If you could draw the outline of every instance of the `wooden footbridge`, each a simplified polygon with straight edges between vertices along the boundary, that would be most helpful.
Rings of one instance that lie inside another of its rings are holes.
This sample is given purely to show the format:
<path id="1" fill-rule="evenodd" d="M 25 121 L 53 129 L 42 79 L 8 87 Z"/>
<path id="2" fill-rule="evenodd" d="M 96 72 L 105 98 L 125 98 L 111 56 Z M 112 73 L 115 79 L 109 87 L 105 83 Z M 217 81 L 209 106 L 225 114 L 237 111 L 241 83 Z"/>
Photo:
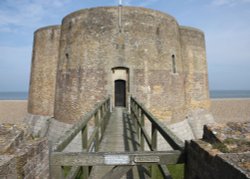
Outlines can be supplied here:
<path id="1" fill-rule="evenodd" d="M 111 112 L 110 99 L 107 99 L 103 102 L 97 105 L 95 109 L 86 115 L 76 124 L 54 145 L 50 154 L 50 178 L 55 179 L 65 178 L 69 179 L 74 178 L 79 178 L 104 179 L 110 179 L 127 178 L 131 179 L 142 178 L 165 178 L 170 179 L 171 176 L 166 166 L 170 164 L 184 163 L 184 143 L 179 139 L 165 126 L 157 119 L 142 105 L 131 97 L 129 109 L 119 107 L 115 108 Z M 81 133 L 82 147 L 82 152 L 62 152 L 78 133 Z M 157 139 L 160 134 L 173 149 L 170 151 L 157 151 Z M 145 123 L 149 123 L 151 127 L 149 134 L 145 127 Z"/>

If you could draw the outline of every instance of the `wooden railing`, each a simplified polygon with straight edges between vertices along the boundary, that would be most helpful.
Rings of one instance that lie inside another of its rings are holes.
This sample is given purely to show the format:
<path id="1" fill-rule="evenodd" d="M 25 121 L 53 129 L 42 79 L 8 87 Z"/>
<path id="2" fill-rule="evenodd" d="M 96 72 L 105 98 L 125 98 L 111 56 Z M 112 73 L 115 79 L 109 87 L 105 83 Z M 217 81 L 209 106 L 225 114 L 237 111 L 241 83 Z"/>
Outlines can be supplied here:
<path id="1" fill-rule="evenodd" d="M 131 116 L 136 128 L 137 135 L 140 140 L 140 144 L 141 150 L 132 152 L 112 152 L 108 151 L 104 152 L 98 152 L 98 148 L 106 126 L 110 113 L 110 99 L 105 100 L 105 101 L 97 106 L 94 110 L 83 117 L 80 122 L 73 126 L 54 146 L 50 154 L 50 173 L 52 179 L 58 179 L 65 178 L 64 174 L 63 175 L 64 166 L 71 166 L 69 173 L 66 178 L 76 178 L 77 173 L 81 172 L 84 179 L 88 178 L 91 171 L 91 166 L 114 166 L 111 171 L 105 174 L 101 179 L 119 178 L 129 171 L 132 167 L 140 165 L 151 166 L 151 178 L 157 178 L 157 173 L 159 169 L 162 174 L 163 178 L 167 178 L 170 179 L 171 177 L 166 166 L 168 164 L 184 163 L 184 143 L 175 136 L 175 135 L 140 104 L 133 98 L 131 98 Z M 82 146 L 82 152 L 62 152 L 66 147 L 80 131 L 81 132 Z M 171 145 L 174 150 L 166 151 L 157 151 L 157 132 Z M 92 119 L 94 119 L 94 126 L 92 134 L 88 137 L 88 125 Z M 147 118 L 151 124 L 151 137 L 147 132 L 145 128 L 145 121 Z M 151 151 L 144 151 L 145 146 L 144 141 L 147 143 Z"/>
<path id="2" fill-rule="evenodd" d="M 183 163 L 184 142 L 183 142 L 172 132 L 163 124 L 148 111 L 143 105 L 138 102 L 137 102 L 135 98 L 131 97 L 130 106 L 131 116 L 134 121 L 135 126 L 138 137 L 140 144 L 141 150 L 144 151 L 145 145 L 145 140 L 151 152 L 152 151 L 157 151 L 157 134 L 160 134 L 165 141 L 173 148 L 173 151 L 180 151 L 182 154 L 178 163 Z M 164 178 L 171 178 L 169 173 L 166 167 L 166 165 L 158 165 L 159 168 Z M 145 127 L 145 120 L 148 120 L 150 123 L 151 133 L 151 137 L 148 133 Z M 151 178 L 155 178 L 157 171 L 157 169 L 154 165 L 151 170 Z"/>
<path id="3" fill-rule="evenodd" d="M 102 139 L 110 114 L 110 97 L 104 101 L 96 106 L 94 110 L 88 113 L 80 119 L 80 121 L 71 127 L 58 141 L 52 148 L 50 155 L 50 178 L 53 179 L 70 178 L 74 178 L 81 169 L 83 174 L 87 179 L 89 171 L 89 166 L 80 165 L 85 167 L 70 165 L 66 162 L 60 165 L 53 165 L 55 162 L 55 158 L 53 157 L 55 154 L 64 156 L 68 153 L 62 152 L 78 134 L 81 133 L 82 151 L 86 153 L 91 152 L 98 152 L 99 144 Z M 67 177 L 64 177 L 65 170 L 64 166 L 72 166 L 68 172 Z M 90 136 L 87 135 L 91 132 L 87 132 L 90 125 L 92 129 Z"/>

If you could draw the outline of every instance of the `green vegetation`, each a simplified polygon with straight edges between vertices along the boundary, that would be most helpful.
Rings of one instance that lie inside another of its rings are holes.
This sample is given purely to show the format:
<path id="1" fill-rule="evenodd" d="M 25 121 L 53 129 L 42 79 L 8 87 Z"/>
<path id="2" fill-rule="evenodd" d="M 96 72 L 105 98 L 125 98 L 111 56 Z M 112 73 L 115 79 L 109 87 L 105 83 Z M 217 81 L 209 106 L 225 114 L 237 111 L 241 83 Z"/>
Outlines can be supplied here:
<path id="1" fill-rule="evenodd" d="M 250 147 L 250 141 L 247 140 L 243 138 L 243 139 L 228 138 L 224 140 L 223 143 L 219 142 L 212 144 L 214 149 L 217 149 L 224 153 L 235 152 L 237 152 L 242 151 L 240 152 L 248 151 Z"/>
<path id="2" fill-rule="evenodd" d="M 184 179 L 184 164 L 177 164 L 173 165 L 167 165 L 167 167 L 173 179 Z M 65 166 L 63 167 L 64 171 L 64 177 L 66 177 L 70 171 L 71 167 L 67 166 Z M 157 174 L 156 178 L 159 179 L 163 179 L 162 175 L 159 169 L 157 170 Z M 77 179 L 81 179 L 82 177 L 82 172 L 81 170 L 76 178 Z M 151 167 L 149 167 L 149 172 L 151 169 Z"/>
<path id="3" fill-rule="evenodd" d="M 72 167 L 70 166 L 64 166 L 63 169 L 64 177 L 66 177 L 69 173 Z M 75 179 L 81 179 L 82 177 L 82 171 L 80 171 L 76 177 Z"/>
<path id="4" fill-rule="evenodd" d="M 64 165 L 63 170 L 64 177 L 66 177 L 70 171 L 71 167 L 72 166 L 65 166 Z"/>
<path id="5" fill-rule="evenodd" d="M 173 179 L 184 179 L 184 164 L 174 164 L 170 165 L 167 165 L 167 167 Z M 157 177 L 155 178 L 159 179 L 163 179 L 162 175 L 160 171 L 161 170 L 158 170 L 157 175 Z"/>
<path id="6" fill-rule="evenodd" d="M 226 145 L 222 143 L 217 142 L 213 144 L 213 148 L 216 149 L 217 149 L 222 152 L 224 153 L 228 153 L 229 151 L 229 150 Z"/>
<path id="7" fill-rule="evenodd" d="M 249 141 L 245 139 L 240 139 L 228 138 L 223 141 L 223 142 L 227 144 L 236 144 L 240 146 L 242 145 L 246 145 L 246 146 L 250 147 L 250 141 Z"/>
<path id="8" fill-rule="evenodd" d="M 184 179 L 184 164 L 177 164 L 173 165 L 167 165 L 167 167 L 173 179 Z"/>

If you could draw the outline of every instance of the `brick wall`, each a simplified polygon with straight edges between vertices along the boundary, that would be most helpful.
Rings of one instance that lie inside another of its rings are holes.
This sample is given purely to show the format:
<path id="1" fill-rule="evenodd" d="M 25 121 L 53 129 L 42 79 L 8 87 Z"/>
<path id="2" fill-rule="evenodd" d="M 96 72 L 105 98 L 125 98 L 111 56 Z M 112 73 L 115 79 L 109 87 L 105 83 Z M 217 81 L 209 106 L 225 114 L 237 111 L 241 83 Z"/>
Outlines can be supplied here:
<path id="1" fill-rule="evenodd" d="M 249 150 L 250 142 L 249 138 L 250 134 L 250 122 L 240 123 L 239 122 L 231 123 L 233 122 L 225 124 L 218 124 L 214 123 L 204 127 L 204 132 L 202 140 L 188 141 L 186 143 L 186 151 L 185 178 L 188 179 L 237 179 L 245 179 L 250 178 L 250 154 Z"/>
<path id="2" fill-rule="evenodd" d="M 217 153 L 218 151 L 213 150 L 210 144 L 203 141 L 191 141 L 186 143 L 186 148 L 187 158 L 185 166 L 185 179 L 237 179 L 248 179 L 250 176 L 250 174 L 241 170 L 239 166 L 235 166 L 235 161 L 229 160 L 233 158 L 237 162 L 239 162 L 244 158 L 250 162 L 249 154 L 240 153 L 238 154 L 229 154 Z"/>

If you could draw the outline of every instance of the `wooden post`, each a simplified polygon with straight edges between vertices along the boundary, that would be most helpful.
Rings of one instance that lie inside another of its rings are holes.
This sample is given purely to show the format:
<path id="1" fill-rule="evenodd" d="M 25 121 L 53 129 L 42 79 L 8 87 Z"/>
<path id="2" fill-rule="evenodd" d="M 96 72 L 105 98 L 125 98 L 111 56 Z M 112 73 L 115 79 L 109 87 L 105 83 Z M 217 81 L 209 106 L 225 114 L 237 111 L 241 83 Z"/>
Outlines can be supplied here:
<path id="1" fill-rule="evenodd" d="M 135 105 L 135 113 L 137 117 L 138 115 L 138 105 Z"/>
<path id="2" fill-rule="evenodd" d="M 86 124 L 86 126 L 82 129 L 81 134 L 82 132 L 82 149 L 83 151 L 85 150 L 86 152 L 88 145 L 88 124 Z M 82 166 L 83 179 L 87 179 L 89 174 L 89 168 L 88 166 L 84 166 L 83 168 Z"/>
<path id="3" fill-rule="evenodd" d="M 140 137 L 140 142 L 141 150 L 144 151 L 144 137 L 142 127 L 143 129 L 145 125 L 144 120 L 144 114 L 142 109 L 141 112 L 141 120 L 140 118 L 141 127 L 140 134 L 141 132 Z"/>
<path id="4" fill-rule="evenodd" d="M 63 179 L 64 178 L 62 166 L 58 166 L 52 165 L 50 167 L 50 179 Z"/>
<path id="5" fill-rule="evenodd" d="M 103 136 L 105 127 L 105 120 L 106 120 L 104 116 L 105 116 L 103 112 L 103 108 L 102 110 L 103 106 L 100 107 L 100 112 L 99 116 L 100 116 L 99 120 L 99 124 L 102 126 L 100 126 L 101 130 L 101 136 Z M 104 103 L 104 107 L 105 109 L 105 105 Z"/>
<path id="6" fill-rule="evenodd" d="M 104 108 L 101 109 L 102 116 L 103 122 L 104 120 L 103 125 L 103 133 L 107 125 L 108 121 L 108 116 L 107 115 L 109 110 L 107 107 L 106 109 Z"/>
<path id="7" fill-rule="evenodd" d="M 134 118 L 132 118 L 132 121 L 135 127 L 136 132 L 135 130 L 137 137 L 138 135 L 138 129 L 139 127 L 137 119 L 138 120 L 137 116 L 138 118 L 137 111 L 138 110 L 137 107 L 134 115 Z"/>
<path id="8" fill-rule="evenodd" d="M 152 148 L 154 151 L 157 150 L 157 130 L 155 126 L 155 125 L 152 124 L 151 131 L 151 140 Z"/>
<path id="9" fill-rule="evenodd" d="M 137 136 L 139 141 L 140 139 L 140 124 L 139 126 L 140 120 L 140 114 L 139 116 L 140 112 L 140 108 L 138 108 L 138 113 L 137 117 L 139 117 L 135 119 L 137 120 L 135 121 L 137 125 L 136 130 Z"/>
<path id="10" fill-rule="evenodd" d="M 95 113 L 94 120 L 95 124 L 95 128 L 97 128 L 97 131 L 95 137 L 95 151 L 96 153 L 99 149 L 99 110 Z"/>
<path id="11" fill-rule="evenodd" d="M 152 150 L 155 151 L 157 150 L 157 130 L 155 126 L 155 125 L 152 124 L 151 131 L 151 140 Z M 151 170 L 151 178 L 156 178 L 157 176 L 158 169 L 157 165 L 152 165 Z"/>

